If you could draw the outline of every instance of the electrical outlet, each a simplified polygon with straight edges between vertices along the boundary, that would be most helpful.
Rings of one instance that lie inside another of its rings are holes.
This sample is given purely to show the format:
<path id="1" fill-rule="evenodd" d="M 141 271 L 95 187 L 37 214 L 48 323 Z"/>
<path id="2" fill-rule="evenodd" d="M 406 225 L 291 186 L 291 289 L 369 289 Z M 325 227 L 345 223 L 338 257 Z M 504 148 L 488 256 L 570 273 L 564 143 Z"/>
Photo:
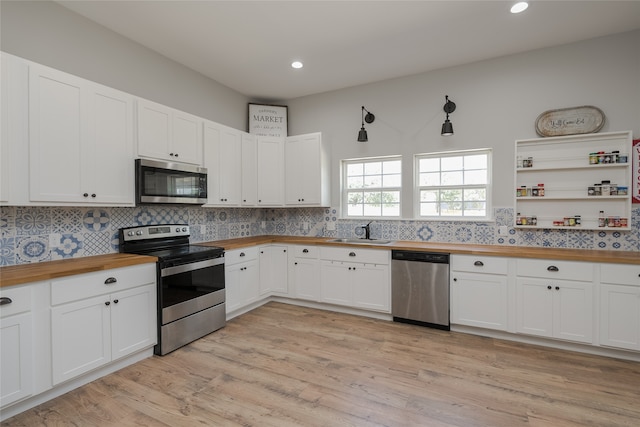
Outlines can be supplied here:
<path id="1" fill-rule="evenodd" d="M 331 221 L 327 223 L 326 228 L 329 231 L 334 231 L 336 230 L 336 226 L 335 222 Z"/>
<path id="2" fill-rule="evenodd" d="M 508 227 L 506 226 L 499 226 L 498 229 L 498 234 L 501 235 L 507 235 L 508 233 Z"/>
<path id="3" fill-rule="evenodd" d="M 262 229 L 266 229 L 266 221 L 262 221 L 261 223 L 261 227 Z"/>
<path id="4" fill-rule="evenodd" d="M 309 222 L 304 222 L 303 221 L 302 226 L 303 231 L 308 231 L 309 229 Z"/>
<path id="5" fill-rule="evenodd" d="M 51 233 L 53 234 L 49 234 L 49 247 L 52 248 L 56 248 L 60 245 L 62 236 L 58 233 Z"/>

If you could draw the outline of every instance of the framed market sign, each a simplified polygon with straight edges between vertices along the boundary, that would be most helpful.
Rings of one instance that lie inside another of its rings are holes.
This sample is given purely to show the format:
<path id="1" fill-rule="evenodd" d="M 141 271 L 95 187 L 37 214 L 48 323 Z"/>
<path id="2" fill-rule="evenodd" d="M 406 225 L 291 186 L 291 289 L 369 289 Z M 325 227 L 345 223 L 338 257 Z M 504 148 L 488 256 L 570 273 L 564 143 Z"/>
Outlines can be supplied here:
<path id="1" fill-rule="evenodd" d="M 261 136 L 284 137 L 288 136 L 288 111 L 286 106 L 255 104 L 249 103 L 249 133 Z"/>

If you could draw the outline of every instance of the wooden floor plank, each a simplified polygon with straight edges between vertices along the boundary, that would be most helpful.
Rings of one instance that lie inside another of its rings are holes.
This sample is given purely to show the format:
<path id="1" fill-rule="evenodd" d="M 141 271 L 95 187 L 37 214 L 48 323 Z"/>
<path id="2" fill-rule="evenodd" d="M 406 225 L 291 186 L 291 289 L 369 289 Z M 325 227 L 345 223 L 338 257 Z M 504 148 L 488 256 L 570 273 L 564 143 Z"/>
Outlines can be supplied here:
<path id="1" fill-rule="evenodd" d="M 226 327 L 166 356 L 149 358 L 7 420 L 2 426 L 229 426 L 434 426 L 438 427 L 465 426 L 635 426 L 640 425 L 640 363 L 632 362 L 512 342 L 277 303 L 270 303 L 230 321 Z"/>

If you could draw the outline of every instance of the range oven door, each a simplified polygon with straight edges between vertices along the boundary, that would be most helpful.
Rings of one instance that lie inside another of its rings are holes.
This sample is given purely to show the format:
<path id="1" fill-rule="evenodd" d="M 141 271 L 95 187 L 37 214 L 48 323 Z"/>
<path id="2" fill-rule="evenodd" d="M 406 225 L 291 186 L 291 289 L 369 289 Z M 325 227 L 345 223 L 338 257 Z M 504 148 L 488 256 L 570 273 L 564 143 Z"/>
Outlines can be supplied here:
<path id="1" fill-rule="evenodd" d="M 222 255 L 216 258 L 203 260 L 165 267 L 160 264 L 159 297 L 161 308 L 161 326 L 225 302 L 225 289 L 224 256 Z"/>

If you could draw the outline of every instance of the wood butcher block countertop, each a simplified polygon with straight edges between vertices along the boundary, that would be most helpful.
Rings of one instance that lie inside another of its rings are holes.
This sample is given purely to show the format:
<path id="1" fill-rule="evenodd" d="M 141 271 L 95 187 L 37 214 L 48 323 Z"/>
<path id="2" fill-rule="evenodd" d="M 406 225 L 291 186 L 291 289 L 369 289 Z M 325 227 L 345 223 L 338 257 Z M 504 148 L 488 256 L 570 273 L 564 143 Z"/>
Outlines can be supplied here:
<path id="1" fill-rule="evenodd" d="M 156 263 L 157 257 L 117 253 L 110 254 L 93 256 L 70 259 L 19 265 L 4 267 L 0 268 L 0 287 L 4 287 L 33 282 L 49 280 L 56 278 L 117 268 L 147 263 Z"/>
<path id="2" fill-rule="evenodd" d="M 318 237 L 279 236 L 267 235 L 234 239 L 222 240 L 199 244 L 223 247 L 227 251 L 256 245 L 276 243 L 288 244 L 346 246 L 362 248 L 371 248 L 393 250 L 407 250 L 441 252 L 456 254 L 462 254 L 509 257 L 581 261 L 640 265 L 640 252 L 625 251 L 546 248 L 534 247 L 443 243 L 434 243 L 411 241 L 393 241 L 389 244 L 378 245 L 372 244 L 355 244 L 331 242 L 335 238 Z"/>
<path id="3" fill-rule="evenodd" d="M 394 241 L 389 244 L 380 245 L 370 244 L 368 245 L 330 242 L 334 238 L 320 237 L 278 236 L 268 235 L 197 243 L 200 245 L 224 247 L 225 251 L 259 245 L 276 243 L 285 244 L 347 246 L 362 248 L 391 249 L 442 252 L 454 254 L 462 254 L 541 259 L 563 260 L 640 265 L 640 252 L 546 248 L 531 247 L 419 242 L 413 241 Z M 0 268 L 0 287 L 4 287 L 73 275 L 139 264 L 156 262 L 156 257 L 117 253 L 72 259 L 11 266 Z"/>

